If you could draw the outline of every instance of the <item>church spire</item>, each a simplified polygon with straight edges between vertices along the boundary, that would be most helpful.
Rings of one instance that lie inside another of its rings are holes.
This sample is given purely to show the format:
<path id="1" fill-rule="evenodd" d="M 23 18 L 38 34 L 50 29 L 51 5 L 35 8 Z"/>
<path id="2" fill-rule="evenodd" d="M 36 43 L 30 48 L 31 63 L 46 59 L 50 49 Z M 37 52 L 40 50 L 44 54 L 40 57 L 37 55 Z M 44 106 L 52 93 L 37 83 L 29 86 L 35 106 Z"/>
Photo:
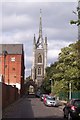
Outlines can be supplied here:
<path id="1" fill-rule="evenodd" d="M 40 8 L 40 19 L 39 30 L 39 38 L 42 38 L 42 15 L 41 17 L 42 12 Z"/>
<path id="2" fill-rule="evenodd" d="M 41 8 L 40 10 L 40 17 L 39 30 L 39 36 L 36 44 L 37 48 L 41 48 L 39 47 L 43 48 L 43 43 L 42 30 L 42 21 L 41 12 Z"/>

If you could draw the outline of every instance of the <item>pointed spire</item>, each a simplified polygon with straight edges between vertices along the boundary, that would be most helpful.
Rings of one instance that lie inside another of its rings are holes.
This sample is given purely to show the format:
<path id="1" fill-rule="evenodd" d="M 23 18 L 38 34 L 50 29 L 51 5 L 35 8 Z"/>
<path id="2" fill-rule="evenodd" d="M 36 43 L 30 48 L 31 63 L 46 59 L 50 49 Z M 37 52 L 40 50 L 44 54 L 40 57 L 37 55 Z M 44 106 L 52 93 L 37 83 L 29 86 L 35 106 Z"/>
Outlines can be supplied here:
<path id="1" fill-rule="evenodd" d="M 42 17 L 41 16 L 42 12 L 40 8 L 40 19 L 39 30 L 39 37 L 42 38 Z"/>

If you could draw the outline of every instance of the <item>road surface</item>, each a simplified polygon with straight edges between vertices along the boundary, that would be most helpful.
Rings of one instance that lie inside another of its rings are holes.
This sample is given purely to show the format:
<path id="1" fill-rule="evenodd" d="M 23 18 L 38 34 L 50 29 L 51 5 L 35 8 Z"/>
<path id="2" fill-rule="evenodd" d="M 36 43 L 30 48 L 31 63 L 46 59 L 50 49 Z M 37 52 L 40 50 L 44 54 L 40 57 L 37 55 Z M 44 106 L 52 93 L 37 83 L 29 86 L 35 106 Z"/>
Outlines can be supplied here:
<path id="1" fill-rule="evenodd" d="M 56 119 L 63 120 L 63 112 L 62 107 L 48 107 L 44 105 L 42 101 L 40 101 L 40 99 L 33 96 L 34 95 L 28 95 L 30 96 L 26 96 L 24 97 L 19 99 L 19 100 L 12 104 L 3 111 L 3 118 L 56 118 L 54 119 L 58 120 Z"/>

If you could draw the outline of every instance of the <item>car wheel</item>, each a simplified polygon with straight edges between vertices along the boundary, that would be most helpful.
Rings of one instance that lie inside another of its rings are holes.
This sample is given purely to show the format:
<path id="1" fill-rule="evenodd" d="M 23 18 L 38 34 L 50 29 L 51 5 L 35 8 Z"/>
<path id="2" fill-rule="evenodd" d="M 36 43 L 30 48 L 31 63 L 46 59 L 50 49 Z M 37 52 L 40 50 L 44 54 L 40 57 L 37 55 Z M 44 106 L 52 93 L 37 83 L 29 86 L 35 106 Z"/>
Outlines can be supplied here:
<path id="1" fill-rule="evenodd" d="M 64 114 L 64 118 L 66 118 L 65 112 Z"/>
<path id="2" fill-rule="evenodd" d="M 72 118 L 69 112 L 68 114 L 67 120 L 68 118 L 68 120 L 72 120 Z"/>
<path id="3" fill-rule="evenodd" d="M 64 116 L 63 117 L 67 119 L 67 117 L 65 111 L 64 112 Z"/>
<path id="4" fill-rule="evenodd" d="M 63 110 L 64 114 L 64 118 L 67 118 L 66 113 L 66 109 Z"/>

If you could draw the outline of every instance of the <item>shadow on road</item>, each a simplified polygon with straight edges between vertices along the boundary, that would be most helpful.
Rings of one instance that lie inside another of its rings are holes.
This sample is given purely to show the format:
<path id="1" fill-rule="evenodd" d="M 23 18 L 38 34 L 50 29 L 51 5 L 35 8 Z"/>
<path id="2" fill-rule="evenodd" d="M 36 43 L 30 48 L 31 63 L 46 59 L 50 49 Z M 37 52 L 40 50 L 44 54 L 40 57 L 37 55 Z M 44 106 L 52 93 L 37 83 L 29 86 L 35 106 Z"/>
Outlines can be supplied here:
<path id="1" fill-rule="evenodd" d="M 40 105 L 40 106 L 37 107 L 40 107 L 42 105 L 42 107 L 44 110 L 45 112 L 45 107 L 43 108 L 44 104 L 43 106 L 43 103 L 40 102 L 42 101 L 39 101 L 39 98 L 36 98 L 35 95 L 31 94 L 29 95 L 26 96 L 26 94 L 24 97 L 17 101 L 13 104 L 7 108 L 6 109 L 4 113 L 4 115 L 2 119 L 3 120 L 18 120 L 16 119 L 20 120 L 24 120 L 22 119 L 29 120 L 65 120 L 63 118 L 56 116 L 52 115 L 54 116 L 49 115 L 51 116 L 47 116 L 50 114 L 47 115 L 46 113 L 43 117 L 39 116 L 41 117 L 38 116 L 38 118 L 35 118 L 33 108 L 36 107 L 35 105 L 38 105 L 38 101 Z M 41 111 L 37 111 L 40 113 L 42 110 L 41 108 Z M 34 103 L 37 102 L 37 104 Z M 33 101 L 35 102 L 32 102 Z M 34 107 L 33 106 L 34 104 Z"/>
<path id="2" fill-rule="evenodd" d="M 28 119 L 26 118 L 30 119 L 28 118 L 34 118 L 34 114 L 33 113 L 31 104 L 31 100 L 26 97 L 22 97 L 24 98 L 21 98 L 14 103 L 9 106 L 5 109 L 4 110 L 2 118 L 2 120 L 8 119 L 12 119 L 10 120 L 15 119 L 23 119 L 21 118 Z"/>
<path id="3" fill-rule="evenodd" d="M 27 95 L 27 98 L 36 98 L 35 95 L 36 94 L 31 94 Z"/>

